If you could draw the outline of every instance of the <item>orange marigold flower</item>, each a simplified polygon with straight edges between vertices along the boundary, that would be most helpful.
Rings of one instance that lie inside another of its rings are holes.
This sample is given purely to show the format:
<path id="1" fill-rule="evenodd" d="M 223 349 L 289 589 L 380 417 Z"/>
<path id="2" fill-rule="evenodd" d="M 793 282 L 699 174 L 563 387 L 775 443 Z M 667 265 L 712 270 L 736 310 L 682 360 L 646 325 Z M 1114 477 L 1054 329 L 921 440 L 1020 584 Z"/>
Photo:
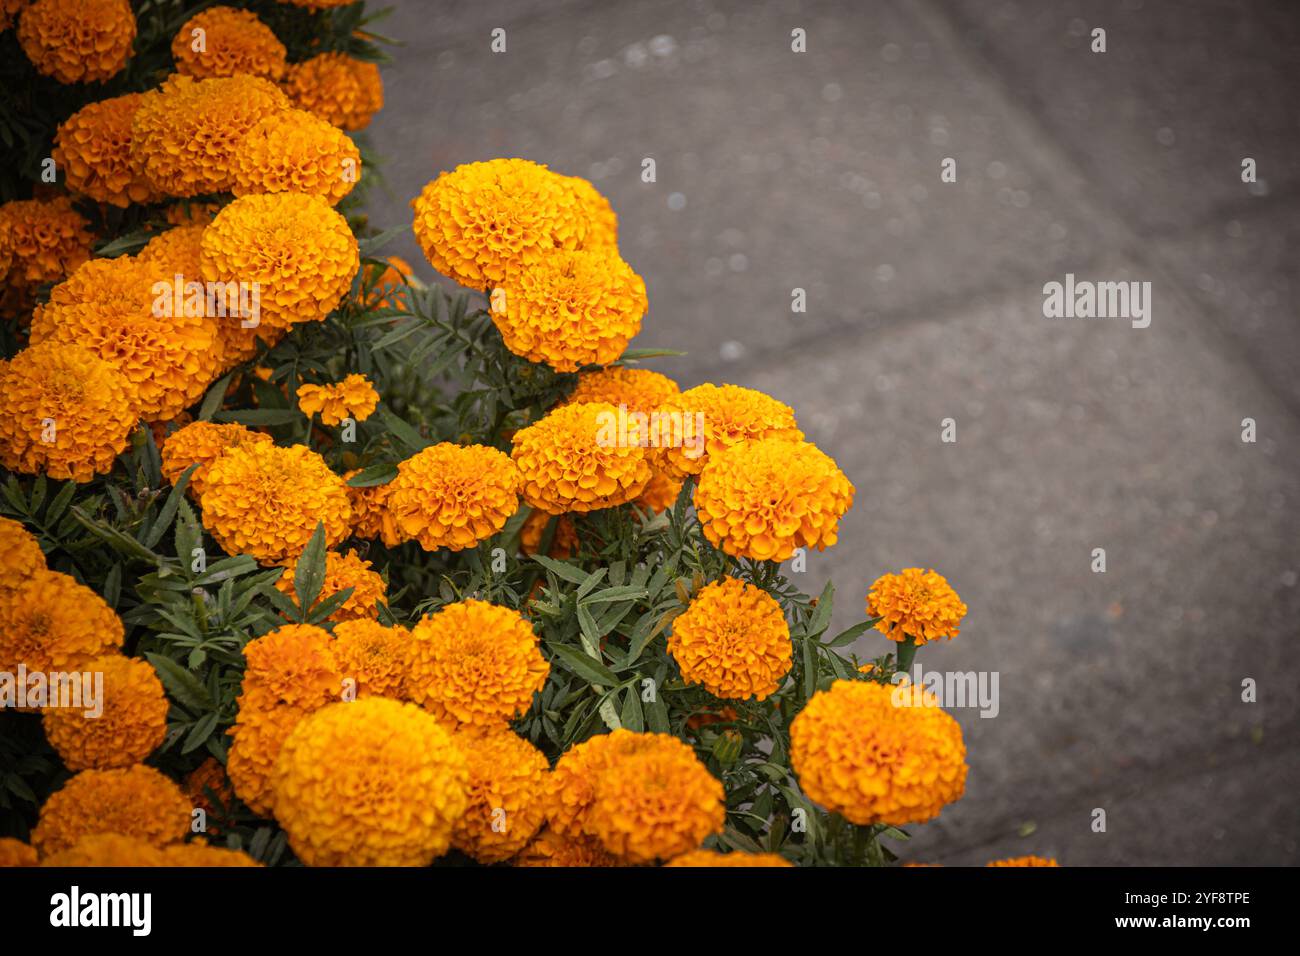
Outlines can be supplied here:
<path id="1" fill-rule="evenodd" d="M 246 73 L 278 82 L 286 71 L 286 49 L 272 30 L 252 12 L 218 5 L 201 11 L 184 24 L 173 39 L 171 48 L 177 72 L 198 78 L 223 77 Z"/>
<path id="2" fill-rule="evenodd" d="M 594 838 L 580 834 L 574 835 L 562 834 L 548 827 L 542 830 L 534 840 L 525 847 L 513 861 L 513 865 L 521 867 L 609 867 L 618 866 L 620 861 L 611 854 Z"/>
<path id="3" fill-rule="evenodd" d="M 93 674 L 102 674 L 102 714 L 89 720 L 84 709 L 66 708 L 46 708 L 42 718 L 46 737 L 70 770 L 123 768 L 141 762 L 163 742 L 167 731 L 167 717 L 170 705 L 153 667 L 145 661 L 118 655 L 106 655 L 87 662 L 82 669 Z"/>
<path id="4" fill-rule="evenodd" d="M 312 112 L 333 125 L 347 131 L 357 131 L 367 128 L 374 114 L 384 106 L 383 85 L 378 66 L 374 63 L 362 61 L 340 52 L 327 52 L 290 66 L 284 84 L 285 91 L 298 108 Z"/>
<path id="5" fill-rule="evenodd" d="M 684 486 L 684 480 L 671 477 L 663 469 L 655 469 L 651 479 L 642 493 L 634 500 L 635 504 L 645 507 L 658 514 L 674 506 Z"/>
<path id="6" fill-rule="evenodd" d="M 567 836 L 579 836 L 589 832 L 591 809 L 596 798 L 599 779 L 606 769 L 617 761 L 656 746 L 655 735 L 619 729 L 607 734 L 600 734 L 572 747 L 563 754 L 551 774 L 548 801 L 548 825 L 555 833 Z"/>
<path id="7" fill-rule="evenodd" d="M 945 638 L 950 639 L 958 634 L 958 628 L 968 609 L 943 576 L 932 570 L 926 571 L 919 568 L 908 568 L 897 574 L 884 574 L 875 581 L 868 592 L 866 604 L 868 616 L 882 618 L 874 627 L 898 643 L 912 638 L 918 646 Z"/>
<path id="8" fill-rule="evenodd" d="M 250 809 L 262 816 L 270 816 L 273 804 L 271 774 L 283 743 L 290 733 L 312 709 L 272 702 L 266 692 L 252 689 L 240 696 L 238 719 L 229 732 L 232 739 L 227 761 L 227 772 L 237 795 Z"/>
<path id="9" fill-rule="evenodd" d="M 32 0 L 0 0 L 0 32 L 9 29 L 14 23 L 18 16 Z"/>
<path id="10" fill-rule="evenodd" d="M 765 699 L 776 691 L 791 667 L 791 643 L 789 629 L 782 608 L 766 591 L 735 578 L 727 577 L 703 588 L 693 598 L 685 611 L 674 619 L 667 647 L 687 683 L 701 684 L 711 693 L 722 699 Z"/>
<path id="11" fill-rule="evenodd" d="M 386 547 L 394 548 L 404 540 L 388 507 L 388 499 L 391 483 L 362 487 L 346 486 L 353 515 L 353 536 L 362 539 L 379 539 Z M 345 483 L 359 474 L 362 469 L 354 469 L 344 474 Z"/>
<path id="12" fill-rule="evenodd" d="M 136 262 L 147 265 L 154 274 L 155 279 L 173 280 L 177 273 L 184 279 L 196 280 L 201 276 L 201 259 L 202 237 L 206 223 L 189 223 L 172 227 L 156 235 L 136 255 Z"/>
<path id="13" fill-rule="evenodd" d="M 570 516 L 566 515 L 555 516 L 540 510 L 533 510 L 526 519 L 520 531 L 520 549 L 522 553 L 529 556 L 538 553 L 547 527 L 553 519 L 556 523 L 548 553 L 550 557 L 564 559 L 575 556 L 579 553 L 580 545 L 576 529 Z"/>
<path id="14" fill-rule="evenodd" d="M 408 696 L 449 726 L 471 725 L 483 729 L 500 728 L 530 708 L 534 694 L 541 691 L 551 667 L 541 654 L 532 626 L 515 610 L 476 600 L 467 600 L 450 604 L 418 622 L 411 631 Z"/>
<path id="15" fill-rule="evenodd" d="M 209 224 L 223 205 L 215 202 L 198 202 L 186 200 L 182 200 L 171 204 L 164 211 L 164 218 L 167 223 L 174 226 L 191 225 L 205 225 Z"/>
<path id="16" fill-rule="evenodd" d="M 41 863 L 46 867 L 72 867 L 85 868 L 108 867 L 157 867 L 163 865 L 163 851 L 151 841 L 129 835 L 105 832 L 88 834 L 80 838 L 72 845 L 49 854 Z"/>
<path id="17" fill-rule="evenodd" d="M 426 185 L 419 197 L 412 201 L 415 235 L 431 265 L 441 273 L 470 288 L 488 290 L 555 255 L 557 250 L 579 249 L 589 227 L 580 199 L 563 178 L 540 165 L 523 159 L 498 159 L 461 165 Z"/>
<path id="18" fill-rule="evenodd" d="M 711 456 L 744 441 L 767 438 L 802 440 L 804 435 L 797 427 L 793 410 L 787 405 L 761 392 L 739 386 L 705 384 L 686 390 L 674 399 L 667 400 L 658 410 L 661 420 L 673 422 L 680 416 L 683 442 L 663 449 L 660 462 L 669 473 L 677 477 L 701 473 Z M 698 430 L 701 424 L 703 429 L 702 437 Z"/>
<path id="19" fill-rule="evenodd" d="M 418 541 L 425 550 L 445 548 L 455 551 L 463 550 L 497 533 L 518 508 L 519 473 L 511 459 L 497 449 L 480 445 L 461 446 L 450 443 L 440 443 L 429 447 L 400 463 L 397 477 L 386 486 L 385 506 L 404 539 Z"/>
<path id="20" fill-rule="evenodd" d="M 832 459 L 810 443 L 772 438 L 741 443 L 709 458 L 693 498 L 704 534 L 714 546 L 733 556 L 781 562 L 789 558 L 797 547 L 823 549 L 836 543 L 838 522 L 852 505 L 854 488 Z"/>
<path id="21" fill-rule="evenodd" d="M 435 719 L 411 704 L 376 697 L 332 705 L 304 719 L 287 738 L 275 765 L 273 784 L 275 817 L 288 834 L 291 846 L 301 861 L 312 866 L 426 866 L 448 849 L 455 823 L 466 810 L 469 776 L 464 753 Z"/>
<path id="22" fill-rule="evenodd" d="M 136 22 L 128 0 L 35 0 L 20 15 L 17 34 L 20 45 L 38 72 L 65 84 L 101 82 L 121 72 L 131 55 L 136 33 Z"/>
<path id="23" fill-rule="evenodd" d="M 572 372 L 585 365 L 608 363 L 618 358 L 639 330 L 647 305 L 644 282 L 612 248 L 553 253 L 514 276 L 492 296 L 492 319 L 510 351 L 533 362 L 543 362 L 560 371 Z"/>
<path id="24" fill-rule="evenodd" d="M 468 806 L 454 827 L 452 845 L 480 863 L 491 864 L 509 859 L 530 842 L 544 822 L 546 814 L 549 767 L 545 754 L 528 741 L 508 729 L 484 733 L 459 733 L 455 738 L 466 756 L 469 773 Z"/>
<path id="25" fill-rule="evenodd" d="M 399 295 L 403 288 L 413 282 L 413 269 L 406 260 L 394 255 L 386 257 L 384 261 L 387 265 L 368 264 L 366 268 L 372 271 L 367 273 L 367 277 L 377 274 L 370 285 L 366 301 L 367 307 L 371 309 L 394 308 L 402 308 Z"/>
<path id="26" fill-rule="evenodd" d="M 791 760 L 803 791 L 814 801 L 859 825 L 921 823 L 938 815 L 943 807 L 963 795 L 967 768 L 961 730 L 956 721 L 936 705 L 935 696 L 914 685 L 883 685 L 872 682 L 840 680 L 813 696 L 790 726 Z"/>
<path id="27" fill-rule="evenodd" d="M 161 867 L 259 867 L 263 865 L 245 852 L 238 850 L 211 846 L 198 842 L 168 845 L 161 850 Z"/>
<path id="28" fill-rule="evenodd" d="M 583 242 L 583 248 L 617 247 L 618 220 L 610 202 L 587 179 L 576 177 L 562 177 L 577 196 L 580 209 L 588 222 L 588 229 Z"/>
<path id="29" fill-rule="evenodd" d="M 379 396 L 372 383 L 362 374 L 349 374 L 342 382 L 330 385 L 303 384 L 297 389 L 298 406 L 304 415 L 311 416 L 319 412 L 323 425 L 333 426 L 350 417 L 359 422 L 368 419 L 378 405 Z"/>
<path id="30" fill-rule="evenodd" d="M 340 622 L 334 629 L 331 650 L 343 680 L 355 682 L 355 691 L 358 698 L 376 696 L 405 700 L 407 677 L 407 646 L 411 639 L 409 631 L 403 627 L 388 627 L 375 620 L 360 618 Z"/>
<path id="31" fill-rule="evenodd" d="M 3 594 L 25 582 L 38 572 L 46 570 L 46 559 L 37 539 L 18 521 L 0 515 L 0 601 L 4 601 Z"/>
<path id="32" fill-rule="evenodd" d="M 167 420 L 198 399 L 217 370 L 211 350 L 216 336 L 216 322 L 205 315 L 205 310 L 172 298 L 173 277 L 149 262 L 125 258 L 89 260 L 53 289 L 48 302 L 34 311 L 30 341 L 82 345 L 116 367 L 129 382 L 131 399 L 138 413 L 147 420 Z M 160 296 L 154 289 L 157 281 L 165 281 L 167 292 Z"/>
<path id="33" fill-rule="evenodd" d="M 0 204 L 0 277 L 6 285 L 18 286 L 26 289 L 62 279 L 88 259 L 93 240 L 88 221 L 73 208 L 69 197 L 61 196 L 51 200 L 19 200 Z"/>
<path id="34" fill-rule="evenodd" d="M 1055 859 L 1029 855 L 1015 857 L 992 861 L 986 864 L 987 867 L 1059 867 L 1059 863 Z"/>
<path id="35" fill-rule="evenodd" d="M 236 196 L 259 193 L 297 192 L 318 195 L 334 205 L 350 193 L 361 176 L 361 158 L 357 146 L 344 132 L 314 114 L 301 109 L 291 109 L 263 119 L 245 136 L 235 165 L 233 191 Z"/>
<path id="36" fill-rule="evenodd" d="M 248 75 L 202 79 L 175 74 L 158 89 L 145 94 L 132 120 L 131 152 L 154 187 L 165 195 L 180 197 L 230 191 L 234 182 L 234 170 L 245 135 L 264 117 L 282 112 L 290 106 L 284 94 L 271 81 Z"/>
<path id="37" fill-rule="evenodd" d="M 191 806 L 175 782 L 153 768 L 138 764 L 124 769 L 84 770 L 68 779 L 61 789 L 52 794 L 41 808 L 37 824 L 31 833 L 32 843 L 42 858 L 73 846 L 83 838 L 97 833 L 110 833 L 133 838 L 158 847 L 183 840 L 189 830 Z"/>
<path id="38" fill-rule="evenodd" d="M 322 601 L 348 588 L 353 588 L 352 593 L 341 606 L 328 616 L 327 620 L 338 622 L 367 618 L 376 618 L 378 614 L 377 603 L 386 602 L 387 586 L 381 575 L 372 569 L 371 563 L 360 558 L 354 551 L 327 553 L 325 578 L 317 601 Z M 275 583 L 277 589 L 291 598 L 294 594 L 294 583 L 297 566 L 295 561 Z"/>
<path id="39" fill-rule="evenodd" d="M 142 94 L 131 93 L 88 104 L 63 122 L 56 133 L 52 155 L 58 167 L 64 172 L 68 188 L 97 201 L 124 208 L 133 203 L 150 203 L 160 198 L 146 177 L 141 166 L 131 150 L 132 119 L 142 100 Z"/>
<path id="40" fill-rule="evenodd" d="M 124 637 L 123 625 L 112 609 L 100 596 L 68 575 L 46 570 L 35 570 L 26 580 L 0 592 L 0 671 L 15 673 L 22 663 L 29 673 L 79 670 L 87 661 L 120 648 Z"/>
<path id="41" fill-rule="evenodd" d="M 271 329 L 286 329 L 296 323 L 323 320 L 347 292 L 359 266 L 358 244 L 346 221 L 320 197 L 296 192 L 242 196 L 223 208 L 203 235 L 203 274 L 206 281 L 256 283 L 260 291 L 260 322 Z"/>
<path id="42" fill-rule="evenodd" d="M 350 532 L 351 510 L 345 485 L 318 454 L 304 446 L 285 447 L 251 443 L 230 448 L 208 467 L 200 500 L 205 527 L 229 554 L 249 554 L 265 565 L 280 564 L 297 557 L 308 543 L 318 523 L 324 522 L 327 548 L 342 542 Z"/>
<path id="43" fill-rule="evenodd" d="M 522 478 L 522 493 L 528 505 L 551 514 L 592 511 L 624 504 L 641 495 L 651 477 L 652 471 L 645 449 L 633 441 L 621 442 L 617 432 L 618 410 L 606 403 L 581 403 L 562 406 L 553 410 L 537 422 L 514 435 L 512 456 Z"/>
<path id="44" fill-rule="evenodd" d="M 646 369 L 614 366 L 580 373 L 575 388 L 562 403 L 566 405 L 595 402 L 607 403 L 616 406 L 623 405 L 631 412 L 650 413 L 680 394 L 680 387 L 668 376 Z"/>
<path id="45" fill-rule="evenodd" d="M 314 709 L 338 698 L 342 690 L 342 676 L 333 655 L 333 642 L 328 631 L 312 625 L 286 624 L 252 641 L 244 649 L 246 664 L 243 687 L 244 694 L 257 692 L 260 704 L 271 701 L 305 709 Z"/>
<path id="46" fill-rule="evenodd" d="M 213 462 L 228 450 L 250 444 L 273 445 L 273 439 L 265 433 L 253 431 L 238 423 L 215 423 L 207 421 L 196 421 L 177 430 L 167 437 L 161 446 L 161 470 L 164 478 L 174 485 L 189 466 L 197 463 L 199 467 L 191 475 L 187 490 L 196 500 L 206 487 L 205 481 L 208 470 Z"/>
<path id="47" fill-rule="evenodd" d="M 210 757 L 184 778 L 183 789 L 193 808 L 204 810 L 208 817 L 208 830 L 213 833 L 220 832 L 221 827 L 212 819 L 223 820 L 229 816 L 234 804 L 235 793 L 224 765 L 214 757 Z"/>
<path id="48" fill-rule="evenodd" d="M 38 865 L 38 859 L 36 851 L 33 847 L 16 839 L 4 836 L 0 841 L 0 868 L 19 867 L 34 867 Z"/>
<path id="49" fill-rule="evenodd" d="M 0 416 L 0 465 L 23 474 L 46 474 L 50 479 L 84 482 L 111 469 L 117 455 L 125 448 L 137 417 L 129 399 L 129 384 L 118 369 L 83 347 L 52 342 L 32 345 L 7 362 L 0 362 L 0 391 L 5 397 L 7 415 Z"/>
<path id="50" fill-rule="evenodd" d="M 728 868 L 769 867 L 793 867 L 794 864 L 777 854 L 771 853 L 755 853 L 740 851 L 734 851 L 726 853 L 704 849 L 687 852 L 674 858 L 664 865 L 668 867 L 709 868 L 719 867 Z"/>
<path id="51" fill-rule="evenodd" d="M 646 734 L 650 745 L 632 754 L 616 758 L 599 774 L 587 823 L 588 829 L 612 854 L 630 863 L 646 863 L 671 858 L 698 847 L 707 836 L 722 831 L 725 817 L 724 791 L 721 782 L 711 775 L 688 744 L 668 734 Z"/>

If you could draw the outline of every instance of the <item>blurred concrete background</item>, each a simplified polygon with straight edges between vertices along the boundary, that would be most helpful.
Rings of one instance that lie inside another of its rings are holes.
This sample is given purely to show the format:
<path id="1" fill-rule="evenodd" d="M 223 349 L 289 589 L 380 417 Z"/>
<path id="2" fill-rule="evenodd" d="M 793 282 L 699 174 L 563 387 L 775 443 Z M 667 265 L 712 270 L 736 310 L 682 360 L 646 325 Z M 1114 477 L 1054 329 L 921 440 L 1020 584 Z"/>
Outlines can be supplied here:
<path id="1" fill-rule="evenodd" d="M 592 180 L 620 214 L 622 253 L 647 280 L 651 309 L 636 345 L 688 348 L 690 355 L 654 364 L 687 386 L 710 380 L 758 387 L 793 405 L 808 436 L 836 458 L 859 491 L 837 547 L 810 559 L 805 591 L 836 579 L 838 626 L 860 619 L 865 588 L 880 573 L 912 565 L 939 568 L 971 607 L 959 639 L 919 654 L 925 668 L 998 671 L 1001 713 L 993 720 L 959 710 L 972 764 L 966 796 L 902 848 L 907 858 L 962 865 L 1032 851 L 1069 864 L 1294 864 L 1300 856 L 1298 441 L 1300 437 L 1300 333 L 1296 313 L 1300 148 L 1300 8 L 1267 0 L 879 0 L 854 2 L 401 0 L 383 31 L 406 41 L 385 73 L 387 104 L 371 131 L 389 186 L 370 206 L 379 225 L 410 221 L 409 200 L 434 175 L 464 162 L 519 155 Z M 1044 319 L 1042 286 L 1065 276 L 1153 283 L 1153 323 Z M 396 248 L 431 279 L 412 238 Z M 656 159 L 657 183 L 640 181 L 642 158 Z M 943 158 L 956 159 L 957 183 L 940 182 Z M 791 313 L 793 288 L 807 290 L 807 313 Z M 1091 573 L 1093 548 L 1106 549 L 1107 573 Z M 806 30 L 807 53 L 791 52 L 792 29 Z M 1257 161 L 1258 182 L 1242 183 L 1244 157 Z M 940 441 L 942 419 L 956 420 L 957 442 Z M 1257 681 L 1258 702 L 1242 702 L 1242 679 Z M 506 53 L 489 51 L 495 27 L 506 30 Z M 1246 417 L 1257 421 L 1258 442 L 1240 440 Z M 1091 52 L 1094 28 L 1106 30 L 1106 52 Z M 1092 832 L 1093 809 L 1106 810 L 1106 833 Z"/>

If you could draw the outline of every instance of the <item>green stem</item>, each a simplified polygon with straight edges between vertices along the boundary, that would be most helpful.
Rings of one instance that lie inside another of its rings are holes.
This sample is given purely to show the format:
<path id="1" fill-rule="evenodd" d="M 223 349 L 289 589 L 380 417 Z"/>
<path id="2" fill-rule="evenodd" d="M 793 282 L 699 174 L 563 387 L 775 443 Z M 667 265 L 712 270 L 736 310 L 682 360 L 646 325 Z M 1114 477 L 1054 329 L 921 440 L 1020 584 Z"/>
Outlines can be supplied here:
<path id="1" fill-rule="evenodd" d="M 917 646 L 913 638 L 909 636 L 904 642 L 900 642 L 897 651 L 897 671 L 902 672 L 909 671 L 917 650 Z"/>

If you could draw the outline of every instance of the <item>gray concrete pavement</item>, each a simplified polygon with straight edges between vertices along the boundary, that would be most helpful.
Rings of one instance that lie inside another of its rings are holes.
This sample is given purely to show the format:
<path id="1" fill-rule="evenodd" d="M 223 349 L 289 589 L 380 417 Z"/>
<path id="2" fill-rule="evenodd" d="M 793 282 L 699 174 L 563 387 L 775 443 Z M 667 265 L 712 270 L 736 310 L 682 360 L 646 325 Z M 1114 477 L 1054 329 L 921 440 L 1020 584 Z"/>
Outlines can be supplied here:
<path id="1" fill-rule="evenodd" d="M 731 381 L 764 389 L 793 404 L 808 435 L 838 460 L 859 490 L 838 547 L 809 561 L 807 591 L 833 576 L 839 588 L 838 622 L 852 623 L 867 584 L 880 572 L 918 564 L 943 570 L 972 609 L 958 640 L 921 653 L 924 667 L 999 671 L 1002 710 L 995 720 L 960 710 L 972 762 L 967 797 L 917 833 L 908 857 L 960 864 L 1029 851 L 1056 854 L 1067 864 L 1295 863 L 1300 857 L 1300 706 L 1294 648 L 1300 614 L 1297 447 L 1300 436 L 1295 241 L 1300 118 L 1285 91 L 1294 88 L 1300 13 L 1276 3 L 923 0 L 919 2 L 399 2 L 386 31 L 407 41 L 385 76 L 388 103 L 371 132 L 392 192 L 370 206 L 376 223 L 409 222 L 408 202 L 430 177 L 461 162 L 517 154 L 593 180 L 620 213 L 622 253 L 647 279 L 651 308 L 638 344 L 688 348 L 691 355 L 656 365 L 684 383 Z M 1153 324 L 1043 318 L 1041 286 L 1069 272 L 1091 280 L 1152 282 Z M 1257 158 L 1262 184 L 1240 182 L 1240 157 Z M 1092 27 L 1107 28 L 1107 54 L 1087 50 Z M 790 313 L 791 288 L 808 290 L 808 314 Z M 957 159 L 958 182 L 940 183 L 940 160 Z M 489 52 L 492 28 L 507 29 L 507 53 Z M 1258 703 L 1240 701 L 1242 678 L 1259 681 Z M 808 53 L 790 52 L 792 28 L 807 30 Z M 658 182 L 640 182 L 641 159 L 656 158 Z M 1258 443 L 1240 441 L 1242 418 L 1258 421 Z M 1107 549 L 1107 573 L 1088 570 L 1095 547 Z M 940 420 L 957 420 L 957 442 L 940 441 Z M 1096 807 L 1108 811 L 1105 835 L 1089 827 Z M 431 278 L 412 240 L 400 249 Z"/>

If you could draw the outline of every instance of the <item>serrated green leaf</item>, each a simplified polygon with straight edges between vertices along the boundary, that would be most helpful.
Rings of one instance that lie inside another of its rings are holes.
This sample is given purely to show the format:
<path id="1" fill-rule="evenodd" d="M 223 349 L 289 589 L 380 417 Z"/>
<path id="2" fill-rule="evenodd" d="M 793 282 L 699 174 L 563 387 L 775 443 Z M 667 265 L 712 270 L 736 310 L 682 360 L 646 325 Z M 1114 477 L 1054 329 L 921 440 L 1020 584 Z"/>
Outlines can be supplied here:
<path id="1" fill-rule="evenodd" d="M 552 653 L 559 664 L 572 673 L 591 684 L 608 687 L 618 684 L 618 677 L 602 663 L 595 660 L 589 655 L 570 645 L 547 641 L 546 646 Z"/>
<path id="2" fill-rule="evenodd" d="M 387 484 L 397 476 L 398 470 L 396 466 L 390 463 L 379 463 L 363 469 L 346 482 L 349 487 L 358 488 L 372 487 Z"/>
<path id="3" fill-rule="evenodd" d="M 158 653 L 146 653 L 145 657 L 153 666 L 166 690 L 178 703 L 196 713 L 201 713 L 215 709 L 214 704 L 206 688 L 192 673 L 170 658 Z"/>
<path id="4" fill-rule="evenodd" d="M 326 568 L 326 553 L 325 528 L 323 522 L 319 522 L 311 538 L 294 566 L 294 589 L 298 602 L 299 608 L 305 611 L 313 605 L 319 596 L 325 578 Z"/>

